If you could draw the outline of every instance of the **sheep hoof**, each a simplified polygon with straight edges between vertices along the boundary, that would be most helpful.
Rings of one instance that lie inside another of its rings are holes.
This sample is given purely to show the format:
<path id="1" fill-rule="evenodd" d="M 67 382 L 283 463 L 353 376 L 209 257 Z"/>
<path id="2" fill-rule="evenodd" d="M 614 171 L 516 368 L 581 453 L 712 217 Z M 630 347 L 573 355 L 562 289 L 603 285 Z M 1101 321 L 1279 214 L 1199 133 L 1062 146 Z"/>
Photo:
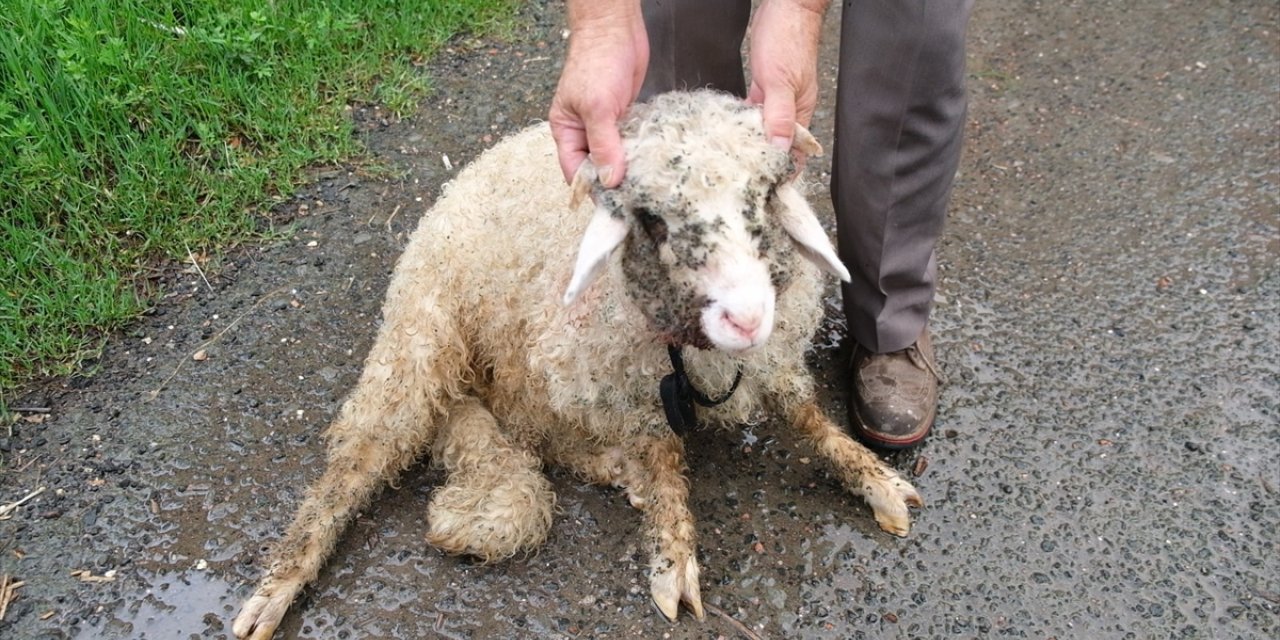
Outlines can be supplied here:
<path id="1" fill-rule="evenodd" d="M 262 585 L 245 603 L 231 626 L 236 638 L 252 640 L 266 640 L 271 637 L 283 618 L 294 598 L 300 589 L 300 585 L 286 586 Z"/>
<path id="2" fill-rule="evenodd" d="M 680 601 L 684 602 L 686 606 L 700 621 L 705 615 L 700 595 L 700 588 L 698 582 L 699 568 L 694 558 L 690 557 L 683 562 L 670 562 L 664 559 L 660 562 L 667 567 L 661 570 L 655 569 L 651 577 L 651 595 L 654 602 L 665 617 L 672 621 L 677 620 Z"/>
<path id="3" fill-rule="evenodd" d="M 895 536 L 904 537 L 910 532 L 910 517 L 908 506 L 923 507 L 924 503 L 918 492 L 912 485 L 891 469 L 883 468 L 878 476 L 864 482 L 861 493 L 873 510 L 876 521 L 882 530 Z"/>
<path id="4" fill-rule="evenodd" d="M 643 509 L 647 503 L 643 497 L 641 497 L 635 493 L 628 491 L 626 495 L 631 506 L 637 509 Z"/>

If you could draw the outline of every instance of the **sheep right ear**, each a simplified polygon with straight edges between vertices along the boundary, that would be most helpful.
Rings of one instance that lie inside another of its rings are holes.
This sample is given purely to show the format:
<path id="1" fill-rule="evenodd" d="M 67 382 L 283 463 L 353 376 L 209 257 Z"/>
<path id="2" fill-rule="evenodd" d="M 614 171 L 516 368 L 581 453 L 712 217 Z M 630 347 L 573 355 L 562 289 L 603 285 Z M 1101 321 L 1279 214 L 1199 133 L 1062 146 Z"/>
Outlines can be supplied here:
<path id="1" fill-rule="evenodd" d="M 630 226 L 623 217 L 602 206 L 597 206 L 584 234 L 579 250 L 574 270 L 562 302 L 567 306 L 573 303 L 579 296 L 600 274 L 604 269 L 612 252 L 619 246 L 629 232 Z"/>

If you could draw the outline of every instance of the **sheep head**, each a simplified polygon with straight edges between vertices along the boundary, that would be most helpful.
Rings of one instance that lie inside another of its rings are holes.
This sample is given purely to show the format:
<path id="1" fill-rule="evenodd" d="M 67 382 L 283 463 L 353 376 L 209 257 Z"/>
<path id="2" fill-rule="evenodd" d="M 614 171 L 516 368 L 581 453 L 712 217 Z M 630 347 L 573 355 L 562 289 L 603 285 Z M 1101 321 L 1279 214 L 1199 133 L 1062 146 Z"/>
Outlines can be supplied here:
<path id="1" fill-rule="evenodd" d="M 579 171 L 572 186 L 577 200 L 589 190 L 596 205 L 580 246 L 575 270 L 563 300 L 569 305 L 601 274 L 611 255 L 619 250 L 628 295 L 646 315 L 655 330 L 674 343 L 741 353 L 762 345 L 772 333 L 776 297 L 791 282 L 797 254 L 846 281 L 850 278 L 811 208 L 793 184 L 795 165 L 791 153 L 767 143 L 760 110 L 727 95 L 703 91 L 660 95 L 650 103 L 636 106 L 622 127 L 627 159 L 627 176 L 617 189 L 602 189 L 588 160 Z M 808 131 L 798 126 L 794 151 L 813 155 L 822 151 Z"/>

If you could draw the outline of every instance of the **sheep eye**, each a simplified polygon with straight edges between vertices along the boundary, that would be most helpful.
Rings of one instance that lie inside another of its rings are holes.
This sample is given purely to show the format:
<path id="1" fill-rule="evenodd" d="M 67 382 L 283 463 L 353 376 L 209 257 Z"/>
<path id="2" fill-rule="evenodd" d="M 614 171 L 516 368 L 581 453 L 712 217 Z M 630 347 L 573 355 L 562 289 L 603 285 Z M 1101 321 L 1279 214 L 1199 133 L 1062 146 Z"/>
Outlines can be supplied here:
<path id="1" fill-rule="evenodd" d="M 654 214 L 645 208 L 636 208 L 633 213 L 650 240 L 656 244 L 664 243 L 667 239 L 668 235 L 668 231 L 666 223 L 662 218 Z"/>

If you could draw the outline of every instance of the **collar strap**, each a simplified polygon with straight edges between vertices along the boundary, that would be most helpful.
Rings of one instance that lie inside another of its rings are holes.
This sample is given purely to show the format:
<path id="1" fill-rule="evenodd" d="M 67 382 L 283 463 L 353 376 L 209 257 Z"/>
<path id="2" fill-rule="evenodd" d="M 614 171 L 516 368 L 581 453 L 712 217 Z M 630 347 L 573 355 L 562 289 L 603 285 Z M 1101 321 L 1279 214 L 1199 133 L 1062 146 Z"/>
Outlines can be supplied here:
<path id="1" fill-rule="evenodd" d="M 660 383 L 660 396 L 668 423 L 675 434 L 680 435 L 697 426 L 696 408 L 695 403 L 704 407 L 714 407 L 729 400 L 738 387 L 744 373 L 740 364 L 730 389 L 719 398 L 712 399 L 693 386 L 686 373 L 683 361 L 681 347 L 668 344 L 668 353 L 674 372 L 664 376 Z"/>

